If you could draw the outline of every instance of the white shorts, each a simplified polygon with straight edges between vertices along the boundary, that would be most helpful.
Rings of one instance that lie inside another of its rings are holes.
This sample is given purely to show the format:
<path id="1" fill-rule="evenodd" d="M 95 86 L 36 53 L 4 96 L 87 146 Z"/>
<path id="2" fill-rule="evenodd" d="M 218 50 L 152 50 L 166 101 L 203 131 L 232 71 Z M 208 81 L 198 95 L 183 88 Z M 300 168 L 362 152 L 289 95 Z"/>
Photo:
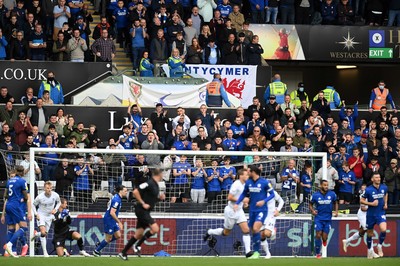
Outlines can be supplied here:
<path id="1" fill-rule="evenodd" d="M 360 228 L 364 229 L 362 230 L 367 230 L 366 217 L 367 212 L 366 211 L 362 211 L 360 208 L 357 213 L 357 216 L 360 223 Z"/>
<path id="2" fill-rule="evenodd" d="M 272 232 L 275 230 L 276 217 L 275 217 L 273 213 L 272 215 L 268 215 L 264 222 L 263 226 L 262 226 L 261 230 L 268 230 Z"/>
<path id="3" fill-rule="evenodd" d="M 236 213 L 234 210 L 234 209 L 229 206 L 226 206 L 224 210 L 224 218 L 225 216 L 224 223 L 224 228 L 230 230 L 234 227 L 235 224 L 239 224 L 245 222 L 247 222 L 247 220 L 244 212 L 243 209 L 239 209 Z"/>
<path id="4" fill-rule="evenodd" d="M 49 216 L 43 215 L 39 213 L 39 218 L 40 218 L 37 222 L 38 227 L 45 226 L 46 232 L 49 232 L 54 217 L 53 215 Z"/>

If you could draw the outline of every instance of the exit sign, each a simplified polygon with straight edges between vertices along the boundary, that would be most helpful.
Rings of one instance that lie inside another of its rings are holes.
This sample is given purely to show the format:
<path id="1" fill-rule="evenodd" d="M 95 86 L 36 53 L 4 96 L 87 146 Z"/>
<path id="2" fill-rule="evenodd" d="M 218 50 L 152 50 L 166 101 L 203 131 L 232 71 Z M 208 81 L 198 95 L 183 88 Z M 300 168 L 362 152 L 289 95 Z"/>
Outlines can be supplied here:
<path id="1" fill-rule="evenodd" d="M 369 58 L 373 58 L 386 59 L 384 58 L 388 59 L 393 58 L 393 49 L 391 48 L 370 48 L 369 51 Z"/>

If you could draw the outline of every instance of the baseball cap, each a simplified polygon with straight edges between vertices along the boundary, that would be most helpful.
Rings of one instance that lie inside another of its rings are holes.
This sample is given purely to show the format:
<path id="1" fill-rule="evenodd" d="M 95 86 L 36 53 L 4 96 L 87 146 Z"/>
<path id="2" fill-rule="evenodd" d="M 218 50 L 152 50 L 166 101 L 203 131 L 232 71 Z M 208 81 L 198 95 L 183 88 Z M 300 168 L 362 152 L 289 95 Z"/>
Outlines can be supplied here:
<path id="1" fill-rule="evenodd" d="M 393 163 L 397 164 L 397 162 L 398 164 L 397 159 L 391 159 L 390 163 Z"/>
<path id="2" fill-rule="evenodd" d="M 80 15 L 78 17 L 77 15 L 77 20 L 82 19 L 84 18 Z"/>
<path id="3" fill-rule="evenodd" d="M 298 85 L 298 87 L 304 87 L 304 83 L 303 82 L 299 82 Z"/>
<path id="4" fill-rule="evenodd" d="M 269 99 L 276 99 L 276 96 L 274 95 L 270 95 Z"/>
<path id="5" fill-rule="evenodd" d="M 179 136 L 186 136 L 186 135 L 183 131 L 182 134 L 181 132 Z"/>
<path id="6" fill-rule="evenodd" d="M 378 157 L 376 156 L 371 156 L 371 159 L 369 160 L 378 160 Z"/>
<path id="7" fill-rule="evenodd" d="M 244 32 L 240 32 L 238 35 L 238 37 L 245 37 L 245 33 Z"/>
<path id="8" fill-rule="evenodd" d="M 363 134 L 362 133 L 361 138 L 368 138 L 368 135 L 367 134 Z"/>

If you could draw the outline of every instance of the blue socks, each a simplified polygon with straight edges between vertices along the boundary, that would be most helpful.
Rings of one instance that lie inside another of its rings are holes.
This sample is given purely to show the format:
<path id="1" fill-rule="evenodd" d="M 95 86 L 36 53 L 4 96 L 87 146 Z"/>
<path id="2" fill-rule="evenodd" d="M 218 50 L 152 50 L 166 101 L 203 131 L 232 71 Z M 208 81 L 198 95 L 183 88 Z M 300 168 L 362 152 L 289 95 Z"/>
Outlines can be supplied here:
<path id="1" fill-rule="evenodd" d="M 25 237 L 25 232 L 28 230 L 27 227 L 22 227 L 17 231 L 15 232 L 10 240 L 10 242 L 14 245 L 12 246 L 16 245 L 16 243 L 19 237 L 20 238 Z"/>
<path id="2" fill-rule="evenodd" d="M 104 240 L 103 240 L 96 249 L 96 251 L 100 252 L 104 247 L 108 245 L 108 243 Z"/>
<path id="3" fill-rule="evenodd" d="M 367 236 L 367 248 L 370 249 L 371 249 L 372 245 L 372 237 Z"/>
<path id="4" fill-rule="evenodd" d="M 261 236 L 260 232 L 256 233 L 254 233 L 253 236 L 253 248 L 255 252 L 259 252 L 260 248 Z"/>
<path id="5" fill-rule="evenodd" d="M 316 255 L 321 254 L 321 250 L 322 240 L 319 238 L 320 239 L 316 238 L 315 239 L 315 251 Z"/>
<path id="6" fill-rule="evenodd" d="M 385 232 L 381 232 L 379 236 L 379 244 L 381 244 L 382 245 L 386 237 L 386 230 Z"/>

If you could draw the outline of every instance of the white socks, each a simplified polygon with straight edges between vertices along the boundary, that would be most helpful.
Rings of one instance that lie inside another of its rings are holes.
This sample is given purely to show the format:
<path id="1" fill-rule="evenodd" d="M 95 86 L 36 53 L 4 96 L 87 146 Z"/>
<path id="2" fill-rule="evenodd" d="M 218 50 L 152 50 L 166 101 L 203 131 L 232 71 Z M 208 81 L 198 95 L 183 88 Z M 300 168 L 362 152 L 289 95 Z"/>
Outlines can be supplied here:
<path id="1" fill-rule="evenodd" d="M 223 228 L 217 228 L 215 229 L 209 229 L 207 233 L 210 235 L 222 235 L 223 233 Z"/>
<path id="2" fill-rule="evenodd" d="M 40 237 L 40 240 L 44 256 L 46 253 L 47 255 L 47 241 L 46 237 Z"/>
<path id="3" fill-rule="evenodd" d="M 242 237 L 245 250 L 245 252 L 246 254 L 250 252 L 251 250 L 251 239 L 250 234 L 243 234 L 243 236 Z"/>
<path id="4" fill-rule="evenodd" d="M 356 240 L 360 238 L 360 236 L 358 232 L 355 233 L 350 237 L 347 239 L 346 240 L 347 243 L 351 243 L 349 242 Z"/>
<path id="5" fill-rule="evenodd" d="M 261 242 L 261 245 L 266 254 L 267 254 L 271 253 L 269 251 L 269 245 L 267 239 L 265 239 L 265 240 Z"/>

